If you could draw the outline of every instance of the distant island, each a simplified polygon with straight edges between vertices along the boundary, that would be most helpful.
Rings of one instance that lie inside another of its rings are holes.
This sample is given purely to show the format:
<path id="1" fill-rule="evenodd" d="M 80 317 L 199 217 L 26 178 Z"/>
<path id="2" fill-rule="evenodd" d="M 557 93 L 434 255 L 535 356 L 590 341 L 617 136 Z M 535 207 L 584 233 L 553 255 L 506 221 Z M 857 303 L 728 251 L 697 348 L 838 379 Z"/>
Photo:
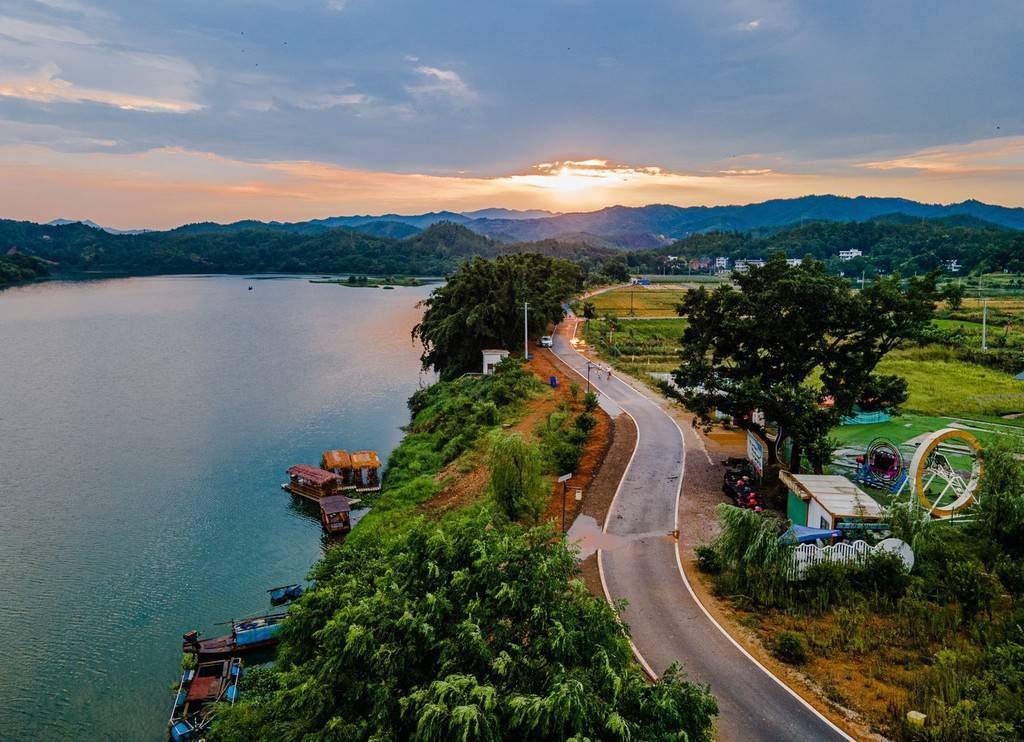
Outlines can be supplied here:
<path id="1" fill-rule="evenodd" d="M 382 278 L 377 278 L 365 276 L 350 275 L 344 279 L 311 279 L 310 283 L 329 284 L 334 284 L 351 287 L 363 287 L 388 289 L 396 287 L 418 287 L 424 285 L 425 281 L 414 277 L 390 276 Z"/>

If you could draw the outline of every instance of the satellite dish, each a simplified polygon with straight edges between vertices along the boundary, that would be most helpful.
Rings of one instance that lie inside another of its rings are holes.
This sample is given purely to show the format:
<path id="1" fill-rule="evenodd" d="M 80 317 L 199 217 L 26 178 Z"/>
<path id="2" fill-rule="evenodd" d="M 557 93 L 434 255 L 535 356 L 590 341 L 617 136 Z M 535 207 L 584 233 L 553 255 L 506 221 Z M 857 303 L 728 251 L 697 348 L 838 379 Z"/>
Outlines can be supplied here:
<path id="1" fill-rule="evenodd" d="M 874 548 L 876 552 L 881 552 L 894 554 L 900 558 L 908 572 L 913 568 L 915 561 L 914 554 L 910 545 L 898 538 L 887 538 L 878 543 Z"/>

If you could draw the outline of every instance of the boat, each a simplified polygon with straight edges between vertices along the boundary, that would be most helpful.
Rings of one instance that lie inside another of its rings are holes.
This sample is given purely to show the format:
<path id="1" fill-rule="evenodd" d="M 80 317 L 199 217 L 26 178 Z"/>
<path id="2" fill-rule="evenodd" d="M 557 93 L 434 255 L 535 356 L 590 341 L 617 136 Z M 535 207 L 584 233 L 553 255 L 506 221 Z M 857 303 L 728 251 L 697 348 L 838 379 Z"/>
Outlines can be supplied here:
<path id="1" fill-rule="evenodd" d="M 267 591 L 270 595 L 270 600 L 272 605 L 278 605 L 298 599 L 303 593 L 303 586 L 300 584 L 293 584 L 272 588 Z"/>
<path id="2" fill-rule="evenodd" d="M 169 724 L 169 737 L 172 742 L 186 742 L 199 739 L 210 726 L 213 718 L 214 706 L 217 702 L 227 702 L 233 705 L 238 698 L 241 673 L 241 660 L 232 656 L 231 658 L 199 663 L 196 667 L 184 671 L 176 693 Z"/>
<path id="3" fill-rule="evenodd" d="M 350 512 L 353 500 L 343 495 L 335 495 L 321 498 L 320 503 L 322 526 L 328 534 L 345 533 L 351 530 Z"/>
<path id="4" fill-rule="evenodd" d="M 202 640 L 198 631 L 193 630 L 184 634 L 182 648 L 185 653 L 196 654 L 202 659 L 213 658 L 222 658 L 273 647 L 278 642 L 278 634 L 288 613 L 276 613 L 230 622 L 231 633 Z"/>
<path id="5" fill-rule="evenodd" d="M 318 503 L 321 498 L 338 494 L 341 486 L 341 479 L 337 474 L 308 465 L 299 464 L 291 467 L 287 470 L 289 481 L 281 485 L 282 489 L 293 494 Z"/>

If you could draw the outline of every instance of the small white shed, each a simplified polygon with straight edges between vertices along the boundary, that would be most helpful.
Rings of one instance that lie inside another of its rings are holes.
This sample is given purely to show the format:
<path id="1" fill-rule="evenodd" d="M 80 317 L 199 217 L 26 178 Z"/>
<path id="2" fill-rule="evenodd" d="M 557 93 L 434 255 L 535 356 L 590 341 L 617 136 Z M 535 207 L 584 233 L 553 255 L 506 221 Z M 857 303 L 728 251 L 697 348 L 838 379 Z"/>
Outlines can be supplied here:
<path id="1" fill-rule="evenodd" d="M 789 490 L 787 513 L 794 524 L 805 525 L 813 528 L 834 529 L 841 522 L 872 522 L 881 520 L 882 508 L 876 501 L 843 476 L 832 475 L 792 474 L 783 470 L 779 476 Z"/>
<path id="2" fill-rule="evenodd" d="M 510 351 L 503 349 L 484 349 L 482 352 L 483 361 L 482 362 L 482 373 L 486 375 L 490 375 L 494 373 L 497 365 L 505 358 L 509 356 Z"/>

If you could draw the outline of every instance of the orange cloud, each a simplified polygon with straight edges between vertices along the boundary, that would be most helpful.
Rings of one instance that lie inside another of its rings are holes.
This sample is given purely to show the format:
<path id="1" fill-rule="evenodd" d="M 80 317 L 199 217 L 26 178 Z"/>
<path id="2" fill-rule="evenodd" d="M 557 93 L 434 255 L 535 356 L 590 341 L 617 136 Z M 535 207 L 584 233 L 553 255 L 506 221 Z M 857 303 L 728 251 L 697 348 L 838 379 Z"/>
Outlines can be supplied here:
<path id="1" fill-rule="evenodd" d="M 935 147 L 924 149 L 905 155 L 889 159 L 860 163 L 858 167 L 876 170 L 913 170 L 937 174 L 967 174 L 1024 171 L 1024 136 L 978 140 L 967 144 Z"/>
<path id="2" fill-rule="evenodd" d="M 170 148 L 136 154 L 100 153 L 59 153 L 38 145 L 0 145 L 0 203 L 4 203 L 4 217 L 47 221 L 54 218 L 88 218 L 113 227 L 168 227 L 201 220 L 229 221 L 251 218 L 293 221 L 349 213 L 419 212 L 442 209 L 469 210 L 491 206 L 577 211 L 591 210 L 614 204 L 636 206 L 659 202 L 686 205 L 734 204 L 820 193 L 855 195 L 903 196 L 926 201 L 954 201 L 970 197 L 1011 205 L 1021 200 L 1020 177 L 1015 171 L 937 180 L 916 170 L 863 167 L 831 174 L 799 173 L 760 168 L 675 173 L 662 167 L 619 164 L 600 158 L 546 162 L 517 173 L 490 176 L 459 174 L 447 175 L 368 171 L 312 161 L 245 162 L 209 153 Z"/>
<path id="3" fill-rule="evenodd" d="M 201 110 L 204 106 L 193 102 L 169 99 L 154 98 L 107 90 L 78 86 L 57 76 L 61 72 L 55 65 L 48 65 L 35 76 L 18 78 L 0 82 L 0 96 L 45 103 L 54 101 L 69 102 L 91 102 L 114 106 L 121 109 L 166 113 L 185 113 Z"/>

